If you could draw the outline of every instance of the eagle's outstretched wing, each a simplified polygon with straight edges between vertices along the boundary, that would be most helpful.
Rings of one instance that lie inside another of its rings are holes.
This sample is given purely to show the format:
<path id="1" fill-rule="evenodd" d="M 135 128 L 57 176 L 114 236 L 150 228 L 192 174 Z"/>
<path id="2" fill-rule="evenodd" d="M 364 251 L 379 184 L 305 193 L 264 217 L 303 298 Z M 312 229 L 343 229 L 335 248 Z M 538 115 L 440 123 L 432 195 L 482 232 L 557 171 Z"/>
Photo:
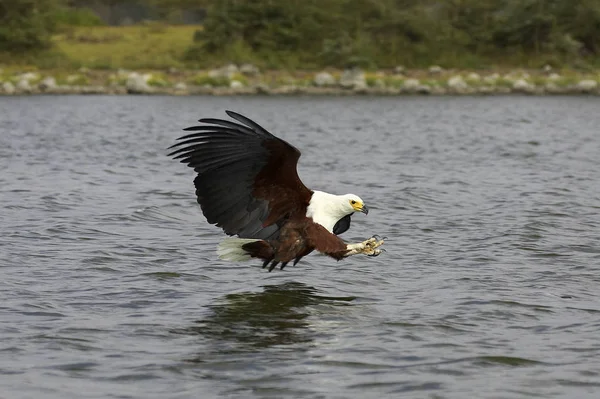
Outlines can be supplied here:
<path id="1" fill-rule="evenodd" d="M 196 189 L 197 200 L 208 222 L 220 226 L 227 235 L 237 235 L 242 238 L 272 239 L 278 237 L 280 228 L 287 219 L 299 212 L 306 212 L 312 193 L 302 182 L 297 173 L 297 162 L 301 154 L 296 148 L 276 137 L 250 119 L 232 111 L 225 112 L 238 122 L 218 119 L 199 119 L 203 125 L 187 128 L 183 130 L 195 132 L 179 138 L 181 141 L 169 148 L 174 150 L 169 155 L 193 168 L 198 174 L 194 181 Z"/>

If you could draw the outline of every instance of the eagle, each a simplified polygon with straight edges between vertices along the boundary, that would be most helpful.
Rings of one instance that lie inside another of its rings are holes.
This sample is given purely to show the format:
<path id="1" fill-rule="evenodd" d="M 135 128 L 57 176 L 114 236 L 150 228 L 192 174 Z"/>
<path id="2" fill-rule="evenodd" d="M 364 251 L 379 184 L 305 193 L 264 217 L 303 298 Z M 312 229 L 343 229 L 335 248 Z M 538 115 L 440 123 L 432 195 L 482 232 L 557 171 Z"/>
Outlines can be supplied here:
<path id="1" fill-rule="evenodd" d="M 208 222 L 222 228 L 226 235 L 238 237 L 227 238 L 218 245 L 217 252 L 220 259 L 231 261 L 245 261 L 256 257 L 264 262 L 262 267 L 272 271 L 279 263 L 282 271 L 290 261 L 295 266 L 302 258 L 315 250 L 338 260 L 357 254 L 377 256 L 384 250 L 380 248 L 385 239 L 376 235 L 362 242 L 347 244 L 338 235 L 349 229 L 352 214 L 359 212 L 367 214 L 369 210 L 361 198 L 354 194 L 336 195 L 307 188 L 297 174 L 297 163 L 301 155 L 300 151 L 285 141 L 275 136 L 252 120 L 236 112 L 225 111 L 232 120 L 209 118 L 199 119 L 200 125 L 182 129 L 192 132 L 179 138 L 177 143 L 170 147 L 168 155 L 194 169 L 197 174 L 194 181 L 196 197 L 202 211 Z"/>

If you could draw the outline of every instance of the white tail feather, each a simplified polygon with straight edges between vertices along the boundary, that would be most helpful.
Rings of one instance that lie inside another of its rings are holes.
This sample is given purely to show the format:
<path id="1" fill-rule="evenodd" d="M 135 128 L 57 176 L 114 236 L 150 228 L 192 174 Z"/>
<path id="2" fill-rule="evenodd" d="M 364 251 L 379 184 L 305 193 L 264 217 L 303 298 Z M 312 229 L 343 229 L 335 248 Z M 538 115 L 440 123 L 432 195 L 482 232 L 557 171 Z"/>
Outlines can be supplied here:
<path id="1" fill-rule="evenodd" d="M 242 249 L 242 246 L 249 243 L 260 241 L 262 240 L 257 239 L 228 238 L 227 238 L 220 243 L 219 244 L 216 252 L 220 259 L 228 261 L 232 261 L 236 262 L 241 261 L 246 261 L 251 259 L 251 255 Z"/>

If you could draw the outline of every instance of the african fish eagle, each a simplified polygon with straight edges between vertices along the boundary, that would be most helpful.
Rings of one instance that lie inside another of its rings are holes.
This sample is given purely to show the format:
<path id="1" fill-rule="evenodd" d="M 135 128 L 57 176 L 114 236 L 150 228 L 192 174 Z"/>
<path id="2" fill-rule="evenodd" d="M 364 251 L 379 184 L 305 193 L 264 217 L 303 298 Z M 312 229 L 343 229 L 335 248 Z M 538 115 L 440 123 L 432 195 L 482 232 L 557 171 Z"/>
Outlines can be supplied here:
<path id="1" fill-rule="evenodd" d="M 337 236 L 349 228 L 351 215 L 355 212 L 368 213 L 368 209 L 361 198 L 353 194 L 335 195 L 308 189 L 299 178 L 296 167 L 301 152 L 283 140 L 273 135 L 249 118 L 231 111 L 225 112 L 236 121 L 208 118 L 199 120 L 202 125 L 185 128 L 193 133 L 180 137 L 179 142 L 168 149 L 174 149 L 169 155 L 194 169 L 197 175 L 194 181 L 197 199 L 208 222 L 222 228 L 227 235 L 240 237 L 226 239 L 218 245 L 217 253 L 222 260 L 239 261 L 257 258 L 263 260 L 263 267 L 271 271 L 281 262 L 281 270 L 292 260 L 294 265 L 303 257 L 316 250 L 337 260 L 356 254 L 376 256 L 382 252 L 383 239 L 376 236 L 359 243 L 347 244 Z"/>

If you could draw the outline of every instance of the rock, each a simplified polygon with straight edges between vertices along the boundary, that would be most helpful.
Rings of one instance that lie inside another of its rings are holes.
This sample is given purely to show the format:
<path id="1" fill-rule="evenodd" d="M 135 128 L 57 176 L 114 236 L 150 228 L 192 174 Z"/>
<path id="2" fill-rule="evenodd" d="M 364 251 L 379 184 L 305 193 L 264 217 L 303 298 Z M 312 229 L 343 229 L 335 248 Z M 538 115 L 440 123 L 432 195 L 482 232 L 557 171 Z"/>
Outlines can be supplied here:
<path id="1" fill-rule="evenodd" d="M 179 91 L 185 91 L 187 90 L 187 86 L 186 83 L 182 82 L 179 82 L 173 86 L 174 90 Z"/>
<path id="2" fill-rule="evenodd" d="M 256 93 L 259 94 L 270 94 L 270 89 L 268 85 L 262 82 L 257 84 L 254 87 Z"/>
<path id="3" fill-rule="evenodd" d="M 328 86 L 332 86 L 336 84 L 336 80 L 335 79 L 332 75 L 327 72 L 320 72 L 315 76 L 313 81 L 315 85 L 319 87 Z"/>
<path id="4" fill-rule="evenodd" d="M 230 78 L 235 74 L 239 72 L 239 71 L 238 67 L 234 64 L 228 64 L 222 68 L 223 72 Z"/>
<path id="5" fill-rule="evenodd" d="M 81 86 L 87 85 L 89 82 L 87 78 L 87 77 L 80 75 L 75 74 L 73 75 L 68 75 L 66 78 L 66 83 L 70 85 Z M 113 78 L 116 79 L 116 75 L 110 75 L 115 77 Z M 112 79 L 111 82 L 112 84 Z"/>
<path id="6" fill-rule="evenodd" d="M 15 86 L 10 82 L 4 82 L 1 87 L 2 88 L 2 92 L 6 94 L 14 94 L 15 92 Z"/>
<path id="7" fill-rule="evenodd" d="M 432 87 L 427 85 L 419 85 L 417 88 L 416 92 L 420 94 L 431 94 L 432 92 Z"/>
<path id="8" fill-rule="evenodd" d="M 211 70 L 208 72 L 208 76 L 213 79 L 226 79 L 231 80 L 239 71 L 236 65 L 232 64 L 227 65 L 221 68 Z"/>
<path id="9" fill-rule="evenodd" d="M 363 72 L 358 68 L 351 68 L 353 69 L 348 69 L 343 72 L 340 78 L 340 82 L 339 83 L 341 87 L 346 88 L 361 89 L 367 87 L 365 76 Z"/>
<path id="10" fill-rule="evenodd" d="M 250 64 L 243 64 L 239 69 L 240 73 L 241 73 L 247 76 L 256 76 L 260 74 L 260 69 L 254 65 Z"/>
<path id="11" fill-rule="evenodd" d="M 477 81 L 477 82 L 481 80 L 481 79 L 480 75 L 474 72 L 468 74 L 467 79 L 473 81 Z"/>
<path id="12" fill-rule="evenodd" d="M 420 80 L 411 78 L 404 81 L 402 85 L 402 88 L 408 91 L 412 92 L 416 92 L 418 89 L 420 85 Z"/>
<path id="13" fill-rule="evenodd" d="M 447 90 L 443 87 L 439 86 L 431 86 L 433 87 L 429 87 L 430 91 L 430 93 L 425 93 L 427 94 L 440 95 L 445 95 L 447 94 Z"/>
<path id="14" fill-rule="evenodd" d="M 562 77 L 558 74 L 556 73 L 552 73 L 548 76 L 548 80 L 555 81 L 560 79 Z"/>
<path id="15" fill-rule="evenodd" d="M 443 68 L 437 65 L 432 65 L 434 66 L 430 66 L 428 70 L 430 74 L 435 75 L 439 74 L 443 72 Z"/>
<path id="16" fill-rule="evenodd" d="M 147 75 L 141 75 L 135 72 L 133 72 L 128 75 L 126 83 L 126 88 L 128 93 L 133 94 L 143 94 L 152 92 L 152 88 L 148 84 L 146 79 Z"/>
<path id="17" fill-rule="evenodd" d="M 403 66 L 396 66 L 394 69 L 394 74 L 400 75 L 405 73 L 405 67 Z"/>
<path id="18" fill-rule="evenodd" d="M 352 88 L 353 93 L 356 94 L 362 95 L 363 94 L 367 94 L 369 93 L 369 89 L 366 85 L 364 86 L 356 86 Z"/>
<path id="19" fill-rule="evenodd" d="M 50 91 L 56 89 L 57 85 L 56 81 L 54 77 L 49 76 L 49 77 L 44 78 L 38 85 L 39 89 L 43 91 Z"/>
<path id="20" fill-rule="evenodd" d="M 551 82 L 547 82 L 544 87 L 544 90 L 548 93 L 555 94 L 559 94 L 562 92 L 561 90 L 555 83 Z"/>
<path id="21" fill-rule="evenodd" d="M 542 69 L 545 73 L 549 73 L 551 72 L 553 68 L 550 65 L 546 64 Z"/>
<path id="22" fill-rule="evenodd" d="M 28 93 L 31 92 L 32 88 L 27 79 L 21 78 L 17 83 L 15 87 L 17 92 L 24 92 Z"/>
<path id="23" fill-rule="evenodd" d="M 86 74 L 90 72 L 89 68 L 85 67 L 80 67 L 82 68 L 79 68 L 78 72 L 82 74 Z"/>
<path id="24" fill-rule="evenodd" d="M 40 79 L 40 75 L 38 73 L 32 72 L 22 73 L 19 77 L 18 76 L 19 80 L 24 80 L 28 82 L 28 83 L 35 80 L 39 80 Z"/>
<path id="25" fill-rule="evenodd" d="M 528 93 L 533 93 L 535 90 L 535 86 L 523 79 L 519 79 L 514 82 L 512 86 L 513 90 L 517 92 Z"/>
<path id="26" fill-rule="evenodd" d="M 457 75 L 450 78 L 447 82 L 449 88 L 453 91 L 459 93 L 461 93 L 467 90 L 469 86 L 468 85 L 461 76 Z"/>
<path id="27" fill-rule="evenodd" d="M 384 80 L 380 78 L 377 78 L 374 83 L 374 87 L 380 89 L 385 88 L 386 85 L 385 84 Z"/>
<path id="28" fill-rule="evenodd" d="M 298 92 L 298 87 L 294 85 L 286 85 L 278 87 L 277 87 L 271 90 L 272 95 L 273 94 L 294 94 Z"/>
<path id="29" fill-rule="evenodd" d="M 171 75 L 178 74 L 179 72 L 179 70 L 177 68 L 173 67 L 169 67 L 167 71 L 168 74 L 173 74 Z"/>
<path id="30" fill-rule="evenodd" d="M 494 74 L 486 76 L 483 79 L 484 83 L 491 85 L 494 85 L 500 77 L 500 75 L 496 73 L 494 73 Z"/>
<path id="31" fill-rule="evenodd" d="M 233 89 L 240 89 L 244 87 L 244 84 L 241 82 L 237 80 L 232 80 L 230 83 L 230 88 Z"/>
<path id="32" fill-rule="evenodd" d="M 495 93 L 495 89 L 494 87 L 486 86 L 481 86 L 477 88 L 476 91 L 479 94 L 486 95 L 490 95 Z"/>
<path id="33" fill-rule="evenodd" d="M 584 93 L 589 93 L 595 91 L 598 87 L 598 82 L 594 80 L 590 79 L 585 79 L 587 80 L 582 80 L 577 83 L 576 86 L 577 90 Z"/>
<path id="34" fill-rule="evenodd" d="M 213 70 L 209 70 L 207 74 L 209 78 L 216 79 L 222 78 L 222 73 L 220 69 L 211 69 Z"/>

